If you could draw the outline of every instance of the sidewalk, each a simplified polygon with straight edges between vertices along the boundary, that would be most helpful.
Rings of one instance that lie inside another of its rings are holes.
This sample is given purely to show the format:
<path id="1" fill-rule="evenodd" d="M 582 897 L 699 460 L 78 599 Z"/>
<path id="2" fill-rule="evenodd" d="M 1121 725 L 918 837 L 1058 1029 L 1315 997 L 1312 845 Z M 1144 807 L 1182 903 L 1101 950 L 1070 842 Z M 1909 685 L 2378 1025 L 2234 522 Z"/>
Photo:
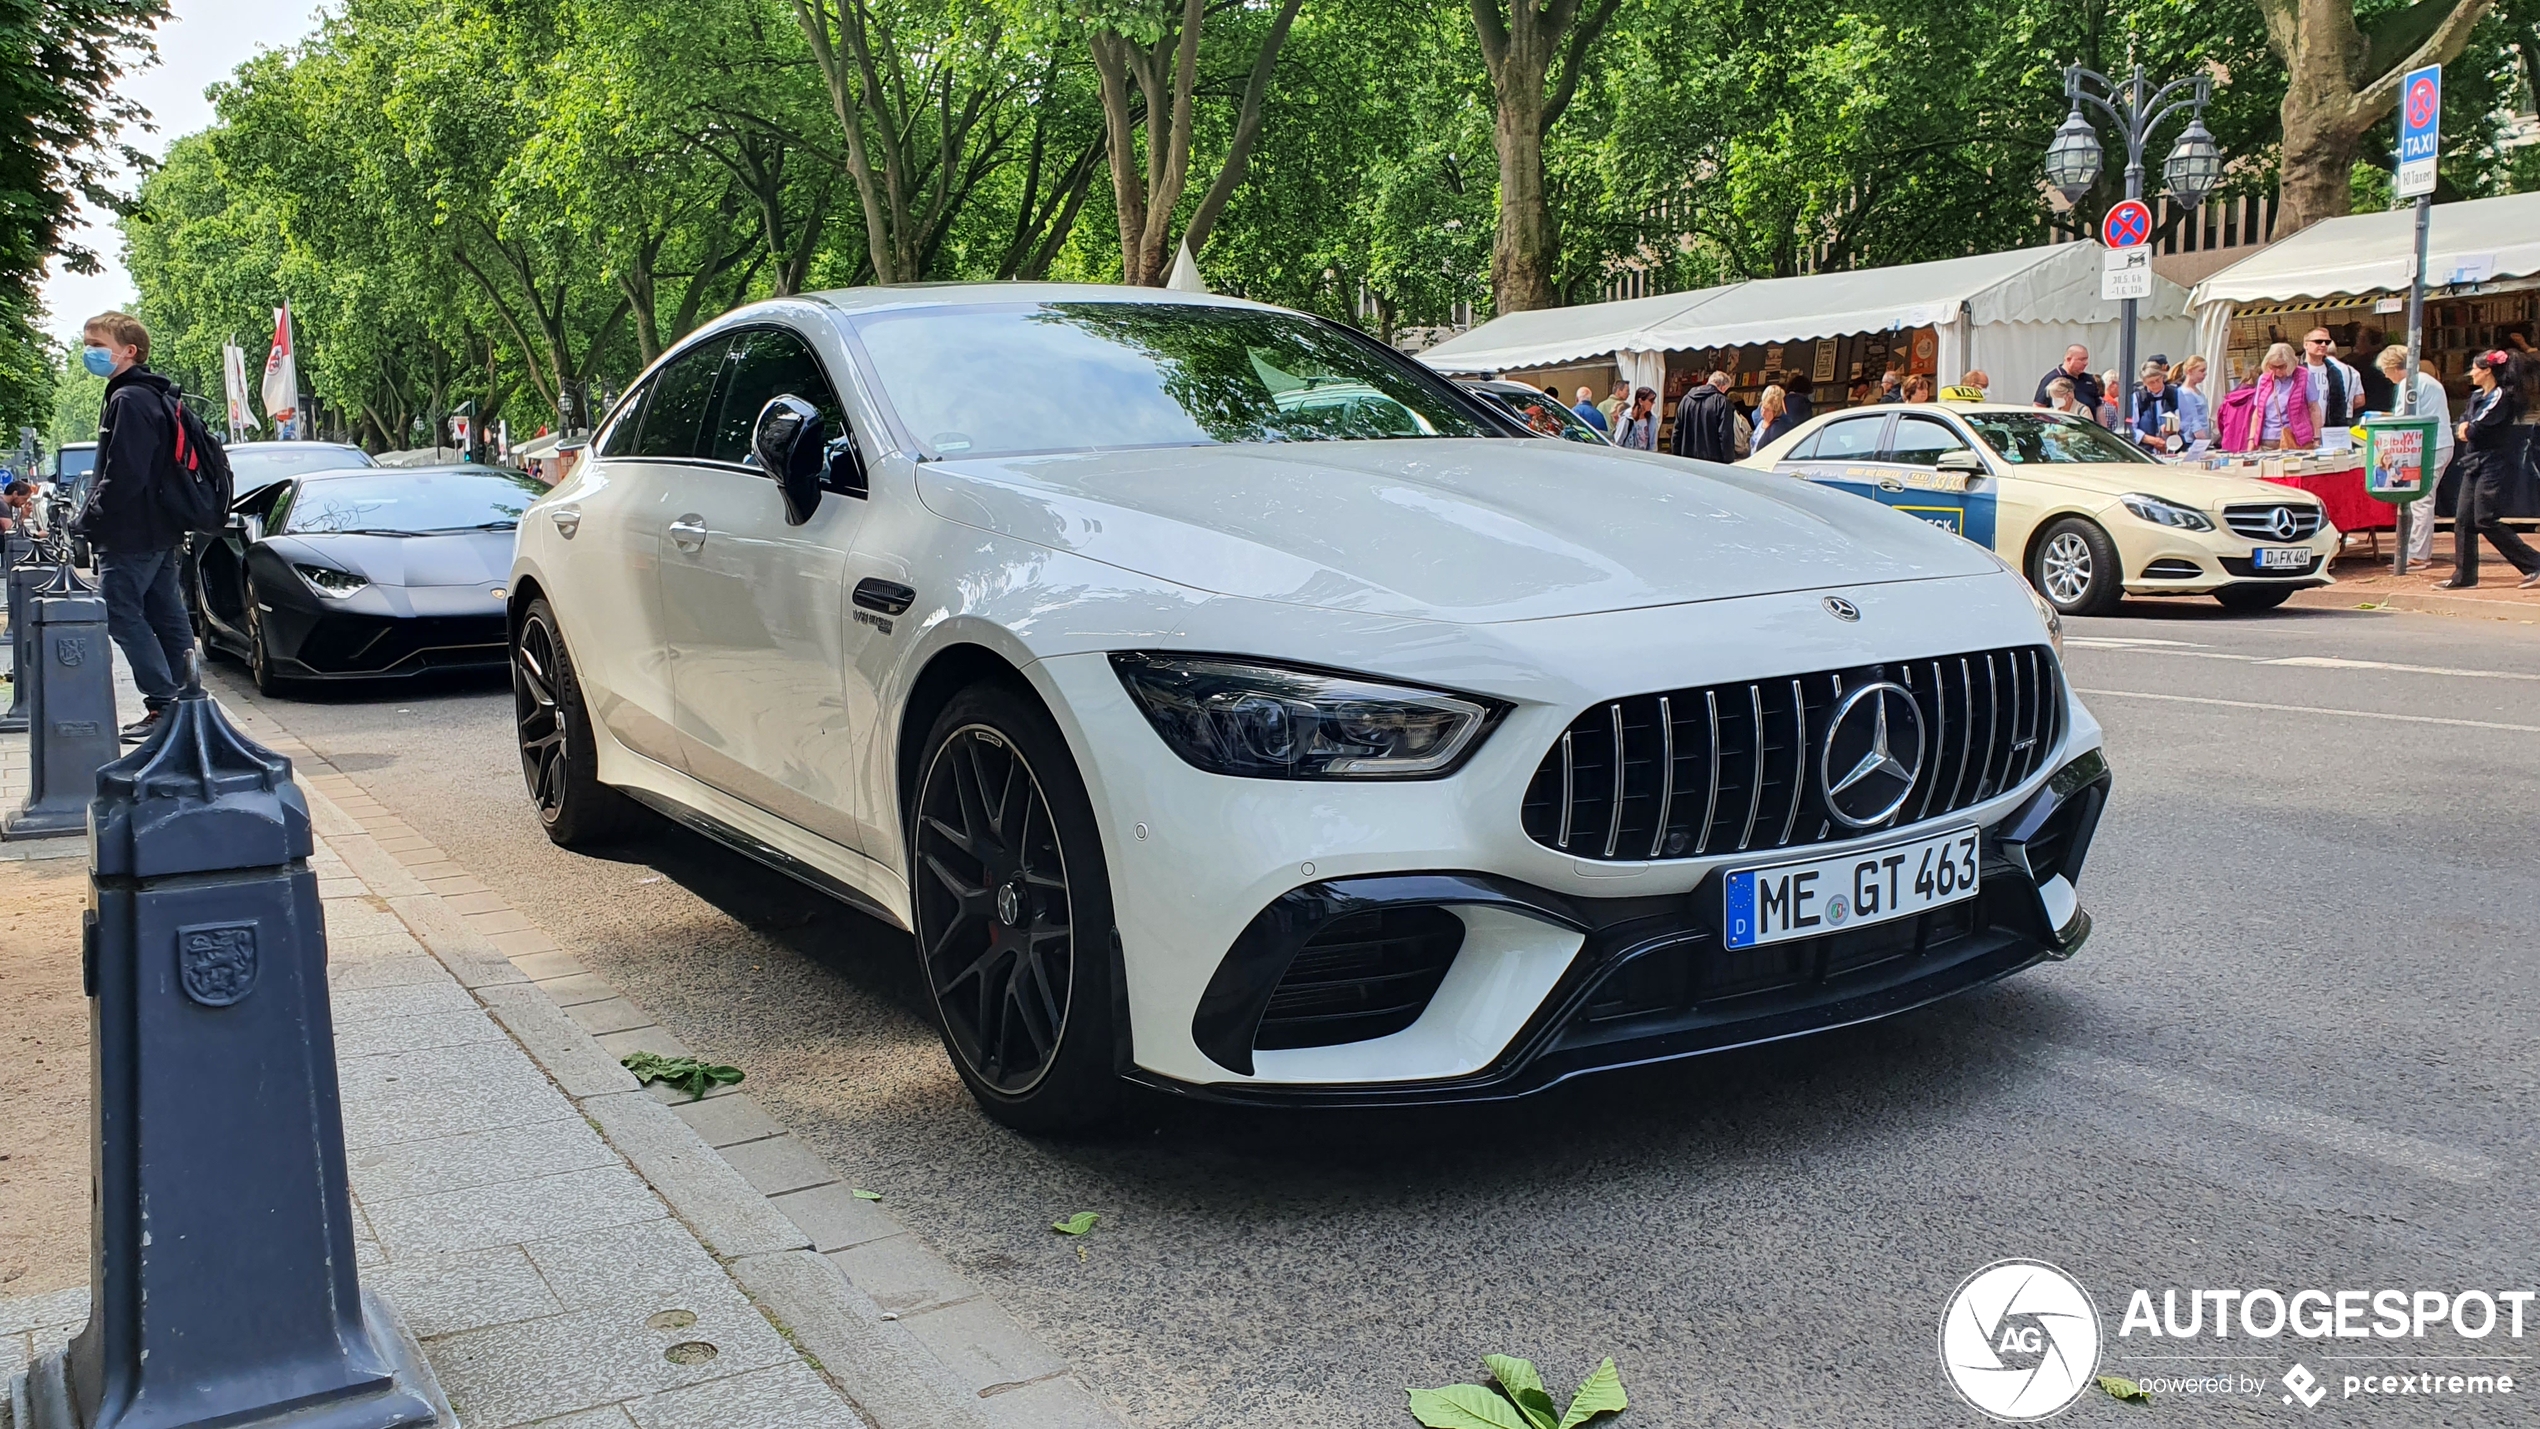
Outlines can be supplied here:
<path id="1" fill-rule="evenodd" d="M 616 1060 L 631 1049 L 681 1050 L 649 1025 L 607 1029 L 627 1005 L 509 910 L 485 910 L 462 872 L 244 701 L 224 703 L 236 723 L 293 759 L 312 814 L 327 931 L 347 1148 L 365 1283 L 385 1292 L 423 1344 L 460 1422 L 472 1429 L 541 1424 L 580 1429 L 779 1429 L 807 1426 L 1115 1426 L 1119 1421 L 1059 1361 L 872 1203 L 857 1197 L 735 1087 L 695 1103 L 666 1088 L 641 1089 Z M 85 1323 L 86 1289 L 0 1300 L 0 1382 Z M 80 839 L 0 845 L 0 869 L 85 856 Z M 26 738 L 0 736 L 0 799 L 24 799 Z M 55 1283 L 85 1279 L 86 1243 L 51 1248 L 53 1262 Z M 60 937 L 59 976 L 77 979 L 76 926 Z"/>
<path id="2" fill-rule="evenodd" d="M 2434 566 L 2412 568 L 2406 576 L 2393 576 L 2387 540 L 2378 559 L 2367 558 L 2360 550 L 2333 563 L 2336 585 L 2296 593 L 2288 603 L 2294 606 L 2348 610 L 2366 608 L 2513 621 L 2527 625 L 2540 623 L 2540 590 L 2517 590 L 2520 575 L 2490 544 L 2481 548 L 2480 585 L 2464 591 L 2437 591 L 2434 586 L 2452 575 L 2452 544 L 2449 532 L 2437 532 Z"/>

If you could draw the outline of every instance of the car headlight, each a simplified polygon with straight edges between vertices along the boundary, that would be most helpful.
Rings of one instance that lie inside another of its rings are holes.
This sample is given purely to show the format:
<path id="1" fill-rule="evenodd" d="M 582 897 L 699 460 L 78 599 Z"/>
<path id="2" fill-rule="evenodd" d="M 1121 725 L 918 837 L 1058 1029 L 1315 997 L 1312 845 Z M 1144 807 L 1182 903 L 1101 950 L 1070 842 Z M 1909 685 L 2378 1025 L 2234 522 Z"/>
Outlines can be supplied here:
<path id="1" fill-rule="evenodd" d="M 307 564 L 300 564 L 293 567 L 303 580 L 321 595 L 339 599 L 350 596 L 368 584 L 365 578 L 339 569 Z"/>
<path id="2" fill-rule="evenodd" d="M 1479 698 L 1378 682 L 1364 678 L 1218 656 L 1118 653 L 1110 657 L 1120 678 L 1166 744 L 1188 763 L 1209 772 L 1255 778 L 1407 778 L 1447 773 L 1463 760 L 1506 707 Z"/>
<path id="3" fill-rule="evenodd" d="M 2059 614 L 2050 602 L 2023 580 L 2022 585 L 2039 614 L 2044 625 L 2051 646 L 2059 661 L 2064 651 L 2064 630 Z"/>
<path id="4" fill-rule="evenodd" d="M 2202 511 L 2146 493 L 2131 493 L 2120 497 L 2121 502 L 2128 511 L 2139 518 L 2159 525 L 2193 531 L 2209 531 L 2215 529 L 2212 520 Z"/>

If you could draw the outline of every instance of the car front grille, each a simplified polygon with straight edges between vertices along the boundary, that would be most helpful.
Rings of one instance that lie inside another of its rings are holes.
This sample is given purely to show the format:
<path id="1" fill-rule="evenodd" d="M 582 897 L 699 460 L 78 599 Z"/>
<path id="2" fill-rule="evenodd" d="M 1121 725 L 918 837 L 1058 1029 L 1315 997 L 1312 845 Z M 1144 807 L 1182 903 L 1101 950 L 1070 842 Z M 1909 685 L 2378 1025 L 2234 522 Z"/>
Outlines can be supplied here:
<path id="1" fill-rule="evenodd" d="M 1544 846 L 1582 858 L 1613 861 L 1685 858 L 1816 843 L 1920 821 L 1992 798 L 2034 775 L 2062 736 L 2064 712 L 2057 661 L 2045 647 L 2025 646 L 1633 696 L 1592 707 L 1574 721 L 1543 758 L 1525 796 L 1521 821 L 1528 836 Z M 1926 735 L 1924 757 L 1904 800 L 1887 820 L 1864 829 L 1841 825 L 1827 808 L 1816 767 L 1820 744 L 1844 692 L 1884 679 L 1911 693 Z"/>
<path id="2" fill-rule="evenodd" d="M 1444 907 L 1406 906 L 1350 914 L 1324 925 L 1298 952 L 1272 994 L 1252 1044 L 1262 1050 L 1327 1046 L 1370 1039 L 1402 1031 L 1416 1021 L 1440 986 L 1463 940 L 1464 923 Z"/>
<path id="3" fill-rule="evenodd" d="M 324 673 L 383 673 L 409 662 L 424 666 L 499 663 L 505 654 L 505 625 L 502 615 L 441 617 L 385 618 L 339 613 L 321 618 L 292 653 L 310 669 Z"/>
<path id="4" fill-rule="evenodd" d="M 2315 504 L 2283 502 L 2275 503 L 2231 505 L 2224 508 L 2224 519 L 2234 534 L 2257 541 L 2305 541 L 2318 532 L 2324 521 L 2323 509 Z"/>

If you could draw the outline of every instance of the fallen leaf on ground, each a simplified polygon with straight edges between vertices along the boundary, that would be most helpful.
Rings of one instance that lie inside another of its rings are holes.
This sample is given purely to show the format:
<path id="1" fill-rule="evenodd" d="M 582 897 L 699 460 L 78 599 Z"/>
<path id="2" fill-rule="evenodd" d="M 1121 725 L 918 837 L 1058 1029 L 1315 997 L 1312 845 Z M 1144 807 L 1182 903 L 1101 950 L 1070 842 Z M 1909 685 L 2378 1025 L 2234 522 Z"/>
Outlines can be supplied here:
<path id="1" fill-rule="evenodd" d="M 1091 1230 L 1099 1219 L 1098 1213 L 1083 1210 L 1053 1224 L 1052 1229 L 1058 1233 L 1071 1236 L 1082 1236 Z"/>
<path id="2" fill-rule="evenodd" d="M 701 1099 L 717 1085 L 739 1084 L 746 1075 L 736 1067 L 704 1062 L 692 1056 L 674 1058 L 639 1050 L 628 1055 L 620 1061 L 641 1083 L 662 1082 L 688 1093 L 691 1100 Z"/>
<path id="3" fill-rule="evenodd" d="M 2153 1397 L 2133 1380 L 2114 1376 L 2098 1376 L 2096 1382 L 2101 1389 L 2112 1397 L 2124 1402 L 2135 1404 L 2150 1404 Z"/>
<path id="4" fill-rule="evenodd" d="M 869 1201 L 878 1201 L 883 1199 L 882 1193 L 861 1188 L 850 1188 L 852 1195 L 856 1198 Z"/>

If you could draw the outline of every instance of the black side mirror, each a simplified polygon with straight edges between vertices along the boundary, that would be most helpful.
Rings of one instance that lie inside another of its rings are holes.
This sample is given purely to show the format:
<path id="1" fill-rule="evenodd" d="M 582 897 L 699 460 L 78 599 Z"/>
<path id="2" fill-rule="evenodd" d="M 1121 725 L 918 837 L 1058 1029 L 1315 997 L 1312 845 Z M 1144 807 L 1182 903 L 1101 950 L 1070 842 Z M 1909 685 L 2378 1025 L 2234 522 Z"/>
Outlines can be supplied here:
<path id="1" fill-rule="evenodd" d="M 799 526 L 810 519 L 819 504 L 825 459 L 824 422 L 816 408 L 802 398 L 788 394 L 771 398 L 756 419 L 751 446 L 760 466 L 774 477 L 784 503 L 787 524 Z"/>

